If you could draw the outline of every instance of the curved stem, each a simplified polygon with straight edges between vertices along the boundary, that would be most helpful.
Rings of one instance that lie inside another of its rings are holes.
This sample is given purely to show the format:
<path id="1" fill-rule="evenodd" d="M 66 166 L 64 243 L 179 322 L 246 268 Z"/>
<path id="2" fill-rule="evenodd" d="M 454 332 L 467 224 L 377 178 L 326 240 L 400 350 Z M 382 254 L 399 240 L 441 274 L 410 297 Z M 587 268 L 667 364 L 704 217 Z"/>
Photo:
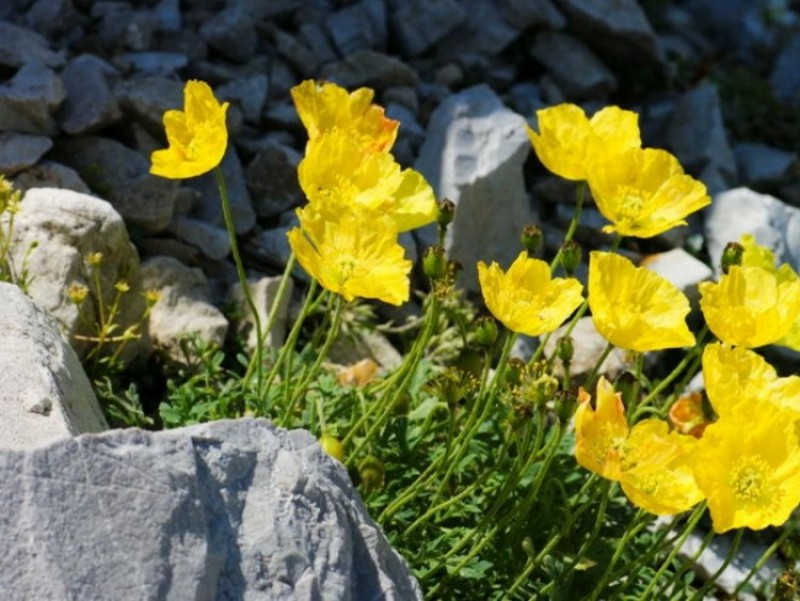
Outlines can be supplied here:
<path id="1" fill-rule="evenodd" d="M 263 335 L 260 316 L 252 297 L 243 263 L 239 251 L 234 221 L 231 210 L 229 197 L 224 177 L 221 168 L 218 166 L 213 169 L 222 203 L 222 207 L 225 224 L 228 235 L 231 253 L 242 289 L 243 296 L 246 304 L 252 316 L 256 333 L 256 365 L 257 389 L 260 393 L 263 383 Z M 249 383 L 249 374 L 242 381 L 242 388 L 246 389 Z"/>

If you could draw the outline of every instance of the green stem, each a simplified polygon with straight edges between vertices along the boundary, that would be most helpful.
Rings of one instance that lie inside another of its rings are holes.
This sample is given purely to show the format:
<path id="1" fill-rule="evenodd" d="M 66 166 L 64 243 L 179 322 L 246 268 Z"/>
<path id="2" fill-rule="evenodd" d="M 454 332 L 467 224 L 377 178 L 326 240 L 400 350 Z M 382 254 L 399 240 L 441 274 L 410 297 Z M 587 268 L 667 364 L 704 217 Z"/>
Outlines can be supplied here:
<path id="1" fill-rule="evenodd" d="M 755 574 L 759 572 L 764 565 L 773 555 L 788 537 L 796 531 L 798 523 L 796 521 L 789 524 L 784 524 L 783 528 L 780 534 L 776 539 L 762 554 L 751 568 L 746 576 L 737 586 L 732 595 L 732 598 L 738 598 L 738 594 L 744 589 Z"/>
<path id="2" fill-rule="evenodd" d="M 689 351 L 686 354 L 679 363 L 668 376 L 663 379 L 643 400 L 640 407 L 646 406 L 656 397 L 672 383 L 695 358 L 703 349 L 703 341 L 708 332 L 708 327 L 704 326 L 696 338 L 696 345 Z"/>
<path id="3" fill-rule="evenodd" d="M 263 382 L 263 334 L 260 316 L 252 297 L 245 269 L 239 251 L 234 220 L 232 215 L 229 197 L 224 177 L 221 168 L 218 166 L 214 168 L 214 172 L 222 203 L 222 207 L 225 224 L 228 235 L 231 253 L 236 269 L 238 278 L 241 285 L 245 302 L 252 316 L 256 333 L 256 364 L 257 390 L 261 393 Z M 247 389 L 249 382 L 249 373 L 242 381 L 242 388 Z"/>
<path id="4" fill-rule="evenodd" d="M 577 230 L 584 200 L 585 198 L 586 186 L 586 182 L 578 182 L 576 189 L 576 203 L 574 212 L 566 233 L 563 242 L 556 255 L 550 264 L 550 270 L 552 274 L 558 268 L 563 252 L 563 245 L 572 240 Z"/>
<path id="5" fill-rule="evenodd" d="M 689 518 L 686 525 L 674 545 L 673 548 L 654 575 L 653 575 L 644 592 L 640 595 L 640 599 L 644 600 L 649 598 L 658 582 L 661 577 L 668 568 L 679 552 L 684 543 L 696 526 L 706 509 L 705 500 L 695 508 Z"/>

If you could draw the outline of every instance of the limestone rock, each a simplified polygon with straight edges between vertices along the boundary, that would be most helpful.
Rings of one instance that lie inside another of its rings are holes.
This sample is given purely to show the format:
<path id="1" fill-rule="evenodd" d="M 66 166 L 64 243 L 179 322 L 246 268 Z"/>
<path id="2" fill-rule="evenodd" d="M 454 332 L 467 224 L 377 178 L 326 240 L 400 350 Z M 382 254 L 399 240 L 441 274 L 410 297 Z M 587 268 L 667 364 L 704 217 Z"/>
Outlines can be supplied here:
<path id="1" fill-rule="evenodd" d="M 52 142 L 49 137 L 39 135 L 11 132 L 2 132 L 0 136 L 0 172 L 4 175 L 13 175 L 22 170 L 35 164 L 52 146 Z"/>
<path id="2" fill-rule="evenodd" d="M 604 351 L 608 343 L 596 329 L 590 316 L 578 320 L 576 327 L 572 331 L 571 336 L 575 342 L 574 346 L 575 350 L 570 368 L 570 372 L 573 376 L 588 375 Z M 605 374 L 608 378 L 613 378 L 620 374 L 626 367 L 624 350 L 615 347 L 604 361 L 598 373 Z M 550 356 L 555 350 L 555 346 L 560 337 L 564 335 L 568 326 L 565 325 L 554 331 L 545 346 L 545 355 Z M 556 365 L 560 369 L 560 360 Z"/>
<path id="3" fill-rule="evenodd" d="M 256 218 L 251 199 L 246 183 L 246 176 L 238 154 L 234 146 L 230 143 L 220 165 L 225 181 L 236 232 L 240 235 L 248 233 L 254 227 Z M 193 208 L 192 216 L 208 223 L 225 227 L 220 194 L 215 175 L 211 172 L 185 181 L 185 185 L 199 193 L 199 199 Z"/>
<path id="4" fill-rule="evenodd" d="M 181 338 L 193 334 L 209 342 L 222 346 L 229 327 L 228 321 L 219 309 L 211 304 L 209 284 L 201 269 L 184 266 L 180 261 L 170 257 L 154 257 L 143 262 L 141 268 L 143 289 L 158 291 L 161 296 L 152 309 L 149 319 L 148 330 L 153 343 L 167 350 L 171 357 L 178 361 L 185 360 L 180 344 Z"/>
<path id="5" fill-rule="evenodd" d="M 361 0 L 361 1 L 341 9 L 331 14 L 328 18 L 326 24 L 331 37 L 340 54 L 346 56 L 358 50 L 385 50 L 387 38 L 387 18 L 385 6 L 383 0 Z"/>
<path id="6" fill-rule="evenodd" d="M 32 64 L 37 62 L 48 67 L 59 67 L 65 62 L 63 53 L 52 51 L 49 47 L 47 40 L 39 33 L 0 19 L 0 37 L 3 41 L 0 51 L 0 65 L 11 67 L 19 67 Z"/>
<path id="7" fill-rule="evenodd" d="M 13 179 L 14 187 L 19 190 L 28 190 L 32 188 L 62 188 L 86 194 L 92 192 L 75 170 L 56 162 L 44 160 L 16 175 Z"/>
<path id="8" fill-rule="evenodd" d="M 243 7 L 234 4 L 223 10 L 206 21 L 200 29 L 201 36 L 208 42 L 209 46 L 226 58 L 237 63 L 244 63 L 253 57 L 256 51 L 258 40 L 252 15 Z"/>
<path id="9" fill-rule="evenodd" d="M 251 295 L 260 319 L 262 328 L 266 327 L 269 314 L 274 307 L 281 282 L 281 276 L 274 277 L 264 277 L 257 280 L 250 280 L 248 283 Z M 281 303 L 276 309 L 275 318 L 264 338 L 265 347 L 279 348 L 285 340 L 288 324 L 289 302 L 292 296 L 293 282 L 289 277 Z M 252 352 L 256 347 L 256 336 L 255 323 L 245 302 L 240 283 L 235 283 L 230 291 L 230 298 L 239 308 L 244 318 L 237 325 L 239 332 L 247 334 L 247 346 Z"/>
<path id="10" fill-rule="evenodd" d="M 88 136 L 66 140 L 55 149 L 56 158 L 75 169 L 93 191 L 109 201 L 128 223 L 151 234 L 165 230 L 171 223 L 179 182 L 149 174 L 150 161 L 142 154 L 112 139 L 98 136 Z"/>
<path id="11" fill-rule="evenodd" d="M 469 290 L 478 290 L 476 261 L 497 261 L 506 266 L 516 257 L 520 249 L 517 241 L 523 226 L 531 221 L 531 211 L 524 183 L 522 166 L 530 151 L 530 143 L 525 132 L 525 120 L 504 107 L 499 98 L 484 84 L 463 91 L 448 98 L 432 113 L 426 138 L 415 166 L 426 178 L 433 188 L 438 199 L 448 198 L 456 204 L 455 218 L 448 231 L 446 246 L 451 256 L 465 266 L 459 283 Z M 420 233 L 426 243 L 434 243 L 431 236 Z"/>
<path id="12" fill-rule="evenodd" d="M 737 165 L 741 184 L 747 184 L 780 180 L 788 175 L 792 166 L 796 162 L 798 157 L 797 153 L 779 149 L 761 143 L 741 142 L 734 146 L 733 151 Z"/>
<path id="13" fill-rule="evenodd" d="M 706 167 L 712 166 L 731 183 L 736 181 L 737 171 L 735 160 L 728 142 L 728 138 L 723 119 L 718 91 L 712 84 L 706 84 L 685 93 L 677 102 L 667 133 L 667 143 L 672 152 L 676 155 L 685 169 L 691 173 L 698 174 Z"/>
<path id="14" fill-rule="evenodd" d="M 88 379 L 75 353 L 59 331 L 57 323 L 18 288 L 12 284 L 0 283 L 0 448 L 29 449 L 85 432 L 98 432 L 108 428 Z"/>
<path id="15" fill-rule="evenodd" d="M 152 133 L 164 137 L 163 115 L 165 111 L 172 109 L 183 109 L 183 85 L 178 81 L 162 77 L 145 77 L 122 82 L 114 88 L 114 93 L 126 115 L 140 123 Z"/>
<path id="16" fill-rule="evenodd" d="M 568 99 L 573 100 L 604 97 L 617 88 L 617 78 L 584 43 L 566 34 L 550 31 L 546 31 L 538 34 L 530 53 L 545 66 L 548 72 L 560 87 Z"/>
<path id="17" fill-rule="evenodd" d="M 109 78 L 117 74 L 117 70 L 110 64 L 93 55 L 83 54 L 71 60 L 62 72 L 62 77 L 66 91 L 66 98 L 58 113 L 59 123 L 64 131 L 72 135 L 84 134 L 99 130 L 117 121 L 121 116 L 121 111 L 109 85 Z"/>
<path id="18" fill-rule="evenodd" d="M 114 599 L 127 590 L 147 599 L 245 599 L 279 601 L 311 601 L 316 599 L 404 601 L 422 599 L 422 593 L 402 558 L 393 550 L 360 501 L 343 466 L 327 456 L 308 432 L 279 430 L 264 420 L 221 421 L 156 434 L 134 429 L 84 436 L 30 452 L 0 452 L 0 501 L 6 509 L 0 518 L 0 540 L 4 540 L 4 552 L 0 558 L 0 588 L 9 599 Z"/>
<path id="19" fill-rule="evenodd" d="M 323 66 L 320 73 L 320 78 L 333 81 L 344 87 L 351 88 L 366 86 L 380 90 L 389 87 L 415 85 L 418 77 L 415 71 L 409 66 L 392 56 L 371 50 L 358 50 L 340 61 Z"/>
<path id="20" fill-rule="evenodd" d="M 57 133 L 58 128 L 53 115 L 65 97 L 65 92 L 62 79 L 50 69 L 39 63 L 31 63 L 21 67 L 10 81 L 0 86 L 0 131 L 13 131 L 51 136 Z"/>
<path id="21" fill-rule="evenodd" d="M 36 303 L 59 321 L 66 336 L 81 354 L 88 349 L 87 344 L 75 341 L 74 335 L 96 335 L 90 325 L 99 320 L 96 311 L 97 302 L 92 274 L 85 260 L 87 254 L 100 252 L 103 256 L 100 276 L 104 305 L 109 308 L 116 294 L 114 286 L 120 279 L 126 282 L 131 290 L 122 296 L 116 321 L 122 330 L 140 322 L 145 309 L 137 253 L 130 241 L 124 222 L 110 204 L 95 197 L 71 191 L 52 188 L 35 188 L 26 193 L 14 222 L 12 258 L 18 270 L 25 266 L 31 279 L 28 289 L 29 295 Z M 70 285 L 81 285 L 89 289 L 90 295 L 78 308 L 68 297 L 67 290 Z M 149 340 L 145 336 L 127 346 L 123 360 L 149 350 Z M 31 244 L 38 245 L 30 252 Z"/>
<path id="22" fill-rule="evenodd" d="M 301 159 L 300 154 L 292 148 L 277 141 L 271 140 L 265 144 L 248 166 L 246 172 L 247 184 L 253 195 L 254 207 L 258 216 L 264 218 L 273 217 L 302 203 L 304 196 L 298 181 L 297 167 Z"/>
<path id="23" fill-rule="evenodd" d="M 390 16 L 390 25 L 399 46 L 404 55 L 412 57 L 420 55 L 461 24 L 467 16 L 467 13 L 456 0 L 412 0 L 404 3 Z"/>
<path id="24" fill-rule="evenodd" d="M 800 209 L 789 206 L 773 196 L 758 193 L 746 188 L 737 188 L 715 195 L 711 206 L 706 209 L 705 230 L 707 244 L 712 266 L 718 271 L 721 256 L 727 242 L 738 242 L 743 234 L 752 234 L 758 244 L 766 246 L 772 250 L 779 263 L 789 262 L 795 270 L 800 270 Z"/>

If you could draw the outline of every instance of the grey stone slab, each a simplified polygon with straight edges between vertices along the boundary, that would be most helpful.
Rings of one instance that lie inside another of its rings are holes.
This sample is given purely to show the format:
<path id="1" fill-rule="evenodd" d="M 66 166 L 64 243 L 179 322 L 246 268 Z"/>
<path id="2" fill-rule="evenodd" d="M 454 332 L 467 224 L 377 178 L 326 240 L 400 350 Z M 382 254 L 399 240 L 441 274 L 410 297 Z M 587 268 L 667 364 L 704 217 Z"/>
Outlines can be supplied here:
<path id="1" fill-rule="evenodd" d="M 70 60 L 61 74 L 66 92 L 66 97 L 57 114 L 60 126 L 68 134 L 75 135 L 95 132 L 119 120 L 122 115 L 118 102 L 111 89 L 110 81 L 120 75 L 115 67 L 95 55 L 84 54 Z"/>
<path id="2" fill-rule="evenodd" d="M 421 591 L 402 558 L 389 545 L 379 527 L 368 516 L 343 466 L 326 455 L 307 431 L 283 431 L 262 420 L 243 419 L 156 433 L 133 429 L 83 436 L 31 452 L 0 452 L 0 501 L 6 509 L 0 517 L 0 534 L 5 551 L 0 558 L 0 587 L 10 599 L 116 599 L 130 594 L 146 599 L 204 600 L 227 599 L 286 601 L 333 599 L 344 601 L 379 599 L 390 601 L 422 599 Z"/>
<path id="3" fill-rule="evenodd" d="M 38 62 L 32 62 L 20 68 L 11 80 L 0 86 L 0 131 L 14 131 L 52 136 L 59 132 L 54 113 L 66 96 L 62 80 L 54 71 Z"/>
<path id="4" fill-rule="evenodd" d="M 4 175 L 13 175 L 20 171 L 37 163 L 42 156 L 52 147 L 52 140 L 45 136 L 12 132 L 2 132 L 0 136 L 0 172 Z"/>

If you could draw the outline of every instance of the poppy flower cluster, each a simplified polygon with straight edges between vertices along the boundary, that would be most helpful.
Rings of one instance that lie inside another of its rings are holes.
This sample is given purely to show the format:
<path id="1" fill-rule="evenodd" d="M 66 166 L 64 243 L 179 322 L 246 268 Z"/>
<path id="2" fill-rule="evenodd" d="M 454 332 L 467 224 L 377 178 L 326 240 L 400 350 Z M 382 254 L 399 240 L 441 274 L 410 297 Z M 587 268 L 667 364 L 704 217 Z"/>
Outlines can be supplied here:
<path id="1" fill-rule="evenodd" d="M 291 92 L 298 114 L 309 135 L 305 155 L 298 168 L 299 181 L 309 203 L 297 211 L 300 225 L 288 233 L 289 242 L 299 262 L 323 287 L 340 295 L 350 302 L 355 298 L 371 298 L 398 305 L 406 301 L 410 293 L 409 275 L 412 266 L 397 238 L 399 233 L 430 223 L 436 219 L 437 206 L 432 189 L 419 173 L 411 169 L 402 169 L 390 153 L 400 123 L 386 117 L 382 108 L 372 103 L 373 92 L 365 87 L 350 93 L 333 83 L 320 83 L 308 80 L 293 88 Z"/>

